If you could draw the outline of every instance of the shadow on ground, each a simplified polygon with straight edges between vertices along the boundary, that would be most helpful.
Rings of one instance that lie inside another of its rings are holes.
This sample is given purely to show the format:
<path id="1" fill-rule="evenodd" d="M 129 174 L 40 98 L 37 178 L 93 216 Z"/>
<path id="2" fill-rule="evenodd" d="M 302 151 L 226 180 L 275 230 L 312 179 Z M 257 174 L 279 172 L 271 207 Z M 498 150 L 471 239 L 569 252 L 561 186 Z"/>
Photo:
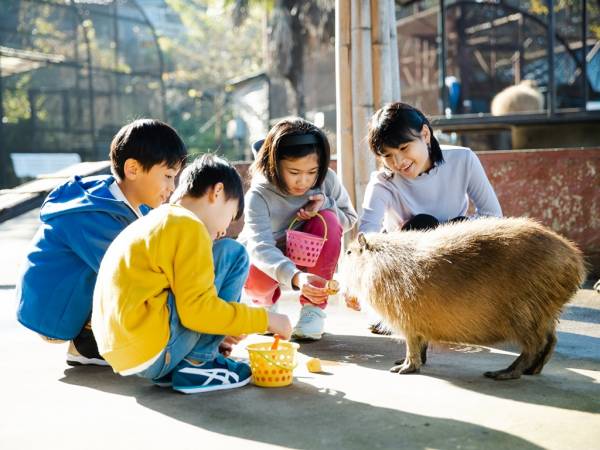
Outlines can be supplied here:
<path id="1" fill-rule="evenodd" d="M 562 315 L 561 314 L 561 319 L 583 322 L 589 323 L 600 324 L 600 312 L 596 309 L 585 307 L 571 305 L 567 307 Z"/>
<path id="2" fill-rule="evenodd" d="M 429 347 L 427 364 L 421 368 L 420 375 L 442 379 L 456 386 L 486 395 L 528 403 L 586 412 L 600 412 L 600 397 L 590 395 L 597 387 L 598 381 L 594 378 L 583 375 L 578 371 L 585 370 L 600 371 L 600 361 L 589 359 L 569 359 L 569 348 L 582 349 L 586 352 L 596 348 L 600 357 L 600 339 L 572 333 L 557 332 L 558 340 L 557 351 L 539 376 L 524 376 L 518 380 L 496 381 L 483 377 L 483 371 L 501 369 L 509 366 L 516 357 L 517 348 L 501 347 L 505 352 L 510 351 L 515 354 L 493 353 L 487 348 L 476 346 L 435 343 Z M 394 365 L 395 360 L 404 358 L 405 352 L 404 341 L 398 337 L 337 335 L 327 334 L 322 341 L 311 343 L 304 343 L 301 348 L 302 353 L 327 361 L 356 364 L 367 368 L 386 371 Z M 401 383 L 402 377 L 415 376 L 414 375 L 393 375 L 397 383 Z"/>
<path id="3" fill-rule="evenodd" d="M 218 392 L 199 395 L 184 395 L 149 385 L 147 381 L 133 377 L 121 377 L 112 373 L 108 368 L 68 368 L 61 382 L 89 387 L 114 394 L 134 397 L 139 404 L 164 415 L 208 431 L 269 444 L 301 449 L 370 448 L 393 448 L 414 449 L 437 448 L 481 448 L 483 442 L 490 440 L 498 449 L 536 449 L 541 448 L 528 441 L 494 429 L 455 420 L 424 416 L 349 400 L 344 392 L 317 388 L 309 384 L 296 380 L 292 386 L 278 389 L 244 388 L 223 394 Z M 345 430 L 340 433 L 332 430 Z"/>

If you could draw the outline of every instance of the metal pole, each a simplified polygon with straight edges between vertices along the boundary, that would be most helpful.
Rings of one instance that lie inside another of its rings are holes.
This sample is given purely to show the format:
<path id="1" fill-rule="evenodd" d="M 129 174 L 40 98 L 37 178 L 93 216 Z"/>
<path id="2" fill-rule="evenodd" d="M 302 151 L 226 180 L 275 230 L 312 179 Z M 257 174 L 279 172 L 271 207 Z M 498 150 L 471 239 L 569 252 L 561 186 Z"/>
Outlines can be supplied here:
<path id="1" fill-rule="evenodd" d="M 581 62 L 583 97 L 583 107 L 584 111 L 587 110 L 588 96 L 588 89 L 587 66 L 587 0 L 581 0 L 582 14 L 582 45 Z"/>
<path id="2" fill-rule="evenodd" d="M 94 105 L 95 101 L 94 97 L 93 76 L 93 67 L 90 42 L 86 27 L 84 23 L 85 21 L 76 4 L 71 5 L 75 13 L 79 19 L 82 29 L 82 35 L 84 39 L 86 47 L 86 53 L 88 77 L 88 93 L 90 117 L 90 137 L 92 144 L 92 151 L 90 159 L 98 157 L 102 160 L 106 159 L 106 155 L 97 154 L 97 145 L 95 131 L 95 112 Z"/>
<path id="3" fill-rule="evenodd" d="M 83 127 L 83 109 L 81 91 L 81 69 L 82 65 L 80 61 L 78 34 L 78 17 L 76 13 L 73 17 L 73 33 L 74 37 L 73 42 L 73 46 L 75 65 L 75 99 L 76 111 L 74 121 L 78 130 Z"/>
<path id="4" fill-rule="evenodd" d="M 2 161 L 2 167 L 0 170 L 0 188 L 8 187 L 9 179 L 9 159 L 8 150 L 4 144 L 3 135 L 4 120 L 3 99 L 3 84 L 1 60 L 2 56 L 0 52 L 0 161 Z"/>
<path id="5" fill-rule="evenodd" d="M 145 11 L 140 6 L 137 0 L 133 0 L 133 3 L 142 16 L 144 21 L 150 29 L 156 46 L 158 56 L 159 64 L 159 79 L 161 95 L 163 120 L 168 120 L 167 116 L 166 101 L 166 89 L 164 83 L 163 77 L 164 67 L 164 60 L 162 51 L 160 47 L 157 34 L 155 28 L 149 19 Z"/>
<path id="6" fill-rule="evenodd" d="M 523 78 L 525 62 L 525 49 L 523 44 L 524 40 L 523 26 L 524 22 L 524 18 L 522 14 L 520 14 L 517 24 L 518 29 L 517 33 L 518 37 L 517 36 L 518 42 L 518 80 L 515 80 L 515 84 L 520 83 Z"/>
<path id="7" fill-rule="evenodd" d="M 438 18 L 438 28 L 437 43 L 439 74 L 439 80 L 438 80 L 440 92 L 440 97 L 442 106 L 441 110 L 441 114 L 445 114 L 447 104 L 445 84 L 446 74 L 446 41 L 445 36 L 446 26 L 445 22 L 446 6 L 444 0 L 440 0 L 439 4 L 440 6 L 440 10 Z"/>
<path id="8" fill-rule="evenodd" d="M 121 104 L 122 98 L 120 91 L 120 75 L 117 73 L 113 74 L 114 88 L 114 92 L 109 94 L 109 100 L 111 105 L 111 109 L 117 119 L 117 123 L 123 122 L 123 118 L 121 112 Z M 114 57 L 114 69 L 118 71 L 119 65 L 119 44 L 118 9 L 118 3 L 113 0 L 113 8 L 112 12 L 113 24 L 114 50 L 113 59 Z"/>
<path id="9" fill-rule="evenodd" d="M 555 60 L 554 56 L 555 40 L 555 17 L 553 7 L 553 0 L 546 0 L 549 13 L 548 20 L 548 83 L 549 87 L 548 96 L 548 107 L 547 112 L 548 116 L 552 117 L 555 115 L 556 103 L 555 70 Z"/>

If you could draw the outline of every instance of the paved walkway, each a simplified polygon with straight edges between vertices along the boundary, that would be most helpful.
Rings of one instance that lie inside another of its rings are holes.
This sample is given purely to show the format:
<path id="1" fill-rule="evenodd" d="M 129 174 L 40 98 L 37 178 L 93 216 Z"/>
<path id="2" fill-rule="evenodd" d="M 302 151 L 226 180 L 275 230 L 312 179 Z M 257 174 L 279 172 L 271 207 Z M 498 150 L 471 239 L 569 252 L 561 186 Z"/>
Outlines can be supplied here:
<path id="1" fill-rule="evenodd" d="M 501 383 L 482 377 L 482 371 L 506 367 L 516 356 L 513 349 L 437 344 L 430 349 L 428 362 L 420 374 L 403 376 L 387 372 L 395 359 L 404 355 L 404 347 L 398 338 L 369 335 L 366 329 L 367 321 L 364 315 L 346 309 L 336 299 L 329 310 L 326 335 L 321 342 L 301 345 L 299 361 L 292 387 L 271 389 L 249 386 L 235 391 L 187 396 L 155 387 L 140 378 L 115 376 L 109 368 L 69 367 L 65 364 L 66 345 L 49 345 L 15 322 L 14 281 L 18 262 L 36 226 L 35 212 L 0 224 L 0 389 L 1 408 L 0 449 L 170 449 L 231 448 L 358 449 L 538 449 L 600 449 L 600 295 L 589 289 L 582 289 L 566 310 L 561 321 L 556 353 L 541 375 Z M 317 356 L 323 360 L 324 374 L 311 374 L 305 368 L 306 359 Z M 299 309 L 294 299 L 287 295 L 281 306 L 296 320 Z M 236 356 L 248 356 L 243 348 L 236 349 Z M 247 342 L 269 339 L 254 335 Z"/>

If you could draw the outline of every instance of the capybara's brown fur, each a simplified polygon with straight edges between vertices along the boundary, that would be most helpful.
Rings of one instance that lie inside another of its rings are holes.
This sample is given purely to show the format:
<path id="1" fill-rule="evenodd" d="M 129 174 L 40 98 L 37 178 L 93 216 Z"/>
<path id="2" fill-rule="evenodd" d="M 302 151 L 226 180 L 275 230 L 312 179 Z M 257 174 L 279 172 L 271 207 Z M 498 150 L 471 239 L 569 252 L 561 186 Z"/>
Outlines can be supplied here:
<path id="1" fill-rule="evenodd" d="M 520 345 L 522 353 L 507 369 L 485 373 L 489 378 L 502 379 L 519 378 L 521 374 L 539 374 L 556 344 L 555 327 L 562 308 L 576 292 L 585 275 L 583 259 L 580 251 L 569 241 L 534 221 L 523 218 L 483 218 L 443 225 L 433 230 L 421 231 L 402 231 L 386 234 L 361 234 L 350 246 L 343 260 L 340 276 L 343 293 L 349 299 L 367 300 L 390 328 L 405 335 L 407 351 L 404 363 L 392 368 L 393 372 L 406 373 L 418 371 L 426 354 L 428 341 L 439 341 L 488 345 L 508 340 Z"/>
<path id="2" fill-rule="evenodd" d="M 491 105 L 491 113 L 495 116 L 526 112 L 539 112 L 543 111 L 544 99 L 534 80 L 523 80 L 519 84 L 508 87 L 498 93 L 493 99 Z"/>

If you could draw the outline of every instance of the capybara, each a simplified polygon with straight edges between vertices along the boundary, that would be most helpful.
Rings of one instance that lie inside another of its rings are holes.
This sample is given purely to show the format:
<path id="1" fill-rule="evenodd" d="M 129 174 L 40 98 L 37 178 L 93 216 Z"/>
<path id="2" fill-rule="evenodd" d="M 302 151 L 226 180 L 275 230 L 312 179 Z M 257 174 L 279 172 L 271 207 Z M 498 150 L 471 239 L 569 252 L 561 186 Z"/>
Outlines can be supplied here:
<path id="1" fill-rule="evenodd" d="M 522 80 L 519 84 L 508 87 L 498 93 L 493 99 L 491 105 L 491 113 L 495 116 L 526 112 L 539 112 L 543 111 L 544 100 L 543 96 L 538 89 L 535 80 Z"/>
<path id="2" fill-rule="evenodd" d="M 525 218 L 482 218 L 439 226 L 433 230 L 362 234 L 349 246 L 340 269 L 341 290 L 349 306 L 366 299 L 392 330 L 403 333 L 406 339 L 406 358 L 390 370 L 399 373 L 417 372 L 425 361 L 428 341 L 438 341 L 487 345 L 507 341 L 520 344 L 521 354 L 508 368 L 483 374 L 493 379 L 515 379 L 524 374 L 539 374 L 551 355 L 556 342 L 555 327 L 562 308 L 570 299 L 584 280 L 585 270 L 581 253 L 571 242 L 536 222 Z"/>

